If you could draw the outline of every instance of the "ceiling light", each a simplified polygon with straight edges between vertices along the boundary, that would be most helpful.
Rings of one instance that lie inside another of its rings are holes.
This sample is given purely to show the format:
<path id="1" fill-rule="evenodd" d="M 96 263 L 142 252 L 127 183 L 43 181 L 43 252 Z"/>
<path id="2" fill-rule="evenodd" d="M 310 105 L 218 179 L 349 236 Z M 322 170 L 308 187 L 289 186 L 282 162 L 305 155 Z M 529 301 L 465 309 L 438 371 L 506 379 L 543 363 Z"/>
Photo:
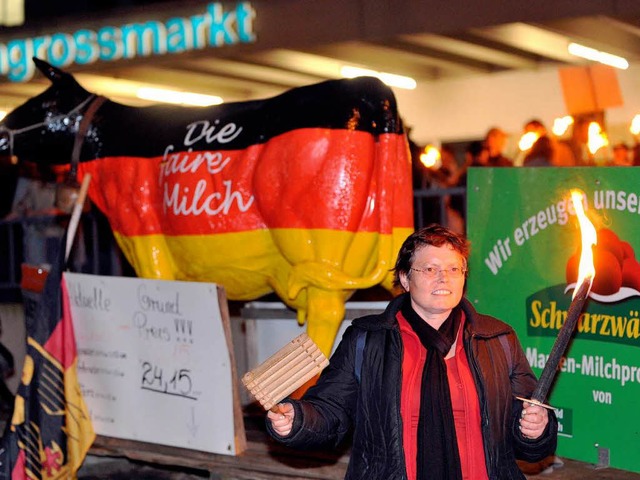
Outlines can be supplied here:
<path id="1" fill-rule="evenodd" d="M 572 55 L 594 61 L 621 69 L 626 69 L 629 67 L 629 63 L 625 58 L 601 51 L 575 43 L 570 43 L 568 46 L 568 52 Z"/>
<path id="2" fill-rule="evenodd" d="M 142 87 L 137 90 L 136 95 L 138 98 L 148 100 L 174 104 L 179 104 L 197 106 L 206 106 L 215 105 L 223 103 L 223 99 L 219 96 L 215 96 L 184 92 L 148 87 Z"/>
<path id="3" fill-rule="evenodd" d="M 370 76 L 378 78 L 387 85 L 410 90 L 415 89 L 417 85 L 415 80 L 409 77 L 366 69 L 350 66 L 342 66 L 340 74 L 345 78 L 353 78 L 363 76 Z"/>

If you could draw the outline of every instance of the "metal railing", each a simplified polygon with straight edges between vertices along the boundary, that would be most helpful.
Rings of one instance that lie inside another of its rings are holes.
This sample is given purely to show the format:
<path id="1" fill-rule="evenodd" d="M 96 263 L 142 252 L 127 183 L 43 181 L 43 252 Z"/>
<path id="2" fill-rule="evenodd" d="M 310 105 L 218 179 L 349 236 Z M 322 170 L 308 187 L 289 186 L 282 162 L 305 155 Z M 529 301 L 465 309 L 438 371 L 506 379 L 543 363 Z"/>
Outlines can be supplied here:
<path id="1" fill-rule="evenodd" d="M 38 248 L 47 249 L 47 228 L 59 226 L 59 236 L 69 220 L 69 215 L 55 215 L 53 216 L 32 216 L 0 221 L 0 302 L 18 302 L 21 298 L 20 284 L 21 280 L 21 267 L 23 263 L 33 263 L 29 258 L 29 249 L 45 256 L 46 252 L 38 252 Z M 104 275 L 135 275 L 116 243 L 106 218 L 96 208 L 82 214 L 79 231 L 74 242 L 70 260 L 76 272 Z M 433 222 L 450 226 L 452 210 L 465 221 L 466 187 L 454 187 L 452 188 L 429 188 L 414 190 L 414 227 L 419 228 Z M 462 210 L 456 210 L 454 206 L 462 206 Z M 39 234 L 38 238 L 32 237 Z"/>

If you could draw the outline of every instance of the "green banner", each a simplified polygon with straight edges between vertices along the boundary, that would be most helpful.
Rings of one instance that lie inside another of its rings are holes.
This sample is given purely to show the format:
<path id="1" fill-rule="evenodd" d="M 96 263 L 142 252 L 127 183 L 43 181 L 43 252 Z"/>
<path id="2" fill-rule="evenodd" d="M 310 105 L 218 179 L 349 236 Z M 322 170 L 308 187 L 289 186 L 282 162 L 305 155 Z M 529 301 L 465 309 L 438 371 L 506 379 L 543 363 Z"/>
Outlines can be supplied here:
<path id="1" fill-rule="evenodd" d="M 598 234 L 598 243 L 594 249 L 595 277 L 589 298 L 581 315 L 551 391 L 548 402 L 556 408 L 560 424 L 557 455 L 596 464 L 606 455 L 612 467 L 640 473 L 640 421 L 637 414 L 640 396 L 640 232 L 640 168 L 586 167 L 581 168 L 471 168 L 468 177 L 468 236 L 471 242 L 470 275 L 468 285 L 468 297 L 480 312 L 493 315 L 512 325 L 517 333 L 534 372 L 539 376 L 567 314 L 576 281 L 581 242 L 580 229 L 570 196 L 570 189 L 578 188 L 586 194 L 584 207 Z"/>

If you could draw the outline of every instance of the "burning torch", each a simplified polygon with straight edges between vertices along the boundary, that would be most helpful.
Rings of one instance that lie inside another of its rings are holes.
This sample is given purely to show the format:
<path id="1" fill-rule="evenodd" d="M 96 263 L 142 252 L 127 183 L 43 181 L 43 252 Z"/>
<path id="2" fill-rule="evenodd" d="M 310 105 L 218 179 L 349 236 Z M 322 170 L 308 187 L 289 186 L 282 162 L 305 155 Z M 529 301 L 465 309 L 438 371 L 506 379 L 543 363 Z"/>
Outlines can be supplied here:
<path id="1" fill-rule="evenodd" d="M 545 403 L 559 365 L 570 341 L 573 332 L 589 294 L 595 275 L 592 246 L 597 243 L 597 234 L 595 228 L 586 215 L 583 208 L 583 192 L 573 189 L 571 193 L 572 200 L 580 226 L 582 241 L 578 277 L 566 319 L 559 332 L 531 399 L 517 398 L 524 401 L 550 409 L 553 408 Z"/>

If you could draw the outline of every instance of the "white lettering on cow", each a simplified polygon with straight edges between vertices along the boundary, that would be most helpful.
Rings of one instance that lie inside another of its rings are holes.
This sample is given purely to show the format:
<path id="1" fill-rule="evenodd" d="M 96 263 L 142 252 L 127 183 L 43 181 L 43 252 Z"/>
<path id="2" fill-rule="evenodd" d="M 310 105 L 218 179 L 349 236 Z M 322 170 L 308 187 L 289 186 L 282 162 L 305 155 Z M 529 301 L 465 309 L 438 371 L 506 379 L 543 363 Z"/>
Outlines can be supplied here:
<path id="1" fill-rule="evenodd" d="M 224 194 L 217 192 L 204 196 L 207 186 L 206 180 L 202 179 L 197 182 L 192 198 L 190 198 L 188 187 L 183 188 L 181 193 L 180 183 L 175 184 L 171 193 L 167 184 L 164 185 L 164 209 L 170 208 L 175 215 L 199 215 L 203 213 L 209 215 L 228 214 L 234 203 L 237 204 L 238 209 L 242 212 L 246 212 L 250 208 L 255 198 L 251 194 L 246 203 L 238 191 L 233 191 L 232 180 L 225 180 L 222 182 L 225 188 Z"/>
<path id="2" fill-rule="evenodd" d="M 205 162 L 208 173 L 213 175 L 221 172 L 230 161 L 230 157 L 223 157 L 222 152 L 211 152 L 207 151 L 197 153 L 193 159 L 190 158 L 193 152 L 191 148 L 186 152 L 181 152 L 171 153 L 174 149 L 174 145 L 168 145 L 165 150 L 162 162 L 160 168 L 160 182 L 163 178 L 175 173 L 195 173 L 200 166 Z"/>
<path id="3" fill-rule="evenodd" d="M 220 128 L 218 128 L 220 120 L 215 120 L 212 126 L 208 120 L 200 120 L 187 125 L 187 133 L 184 139 L 184 146 L 190 146 L 203 139 L 209 144 L 215 142 L 222 144 L 228 143 L 235 139 L 242 131 L 243 127 L 238 127 L 235 123 L 231 122 L 224 125 Z"/>
<path id="4" fill-rule="evenodd" d="M 206 194 L 211 176 L 220 175 L 231 160 L 231 156 L 225 156 L 223 151 L 207 151 L 193 152 L 193 147 L 185 151 L 175 152 L 175 145 L 168 145 L 165 149 L 159 171 L 159 185 L 164 185 L 163 197 L 163 206 L 165 213 L 169 210 L 175 215 L 192 215 L 197 216 L 203 214 L 211 215 L 228 214 L 235 204 L 240 212 L 245 212 L 253 205 L 254 195 L 244 198 L 240 192 L 233 189 L 233 181 L 220 179 L 213 184 L 224 185 L 224 191 L 216 191 Z M 228 123 L 218 128 L 220 121 L 215 119 L 213 126 L 207 120 L 195 122 L 187 126 L 187 133 L 184 140 L 184 145 L 189 146 L 204 139 L 208 143 L 216 142 L 221 143 L 228 143 L 238 136 L 243 129 L 232 123 Z M 195 188 L 191 189 L 192 183 L 195 179 L 189 181 L 190 185 L 182 187 L 178 181 L 170 182 L 167 178 L 172 177 L 176 180 L 180 180 L 180 175 L 193 174 L 198 172 L 203 166 L 207 172 L 195 183 Z"/>

